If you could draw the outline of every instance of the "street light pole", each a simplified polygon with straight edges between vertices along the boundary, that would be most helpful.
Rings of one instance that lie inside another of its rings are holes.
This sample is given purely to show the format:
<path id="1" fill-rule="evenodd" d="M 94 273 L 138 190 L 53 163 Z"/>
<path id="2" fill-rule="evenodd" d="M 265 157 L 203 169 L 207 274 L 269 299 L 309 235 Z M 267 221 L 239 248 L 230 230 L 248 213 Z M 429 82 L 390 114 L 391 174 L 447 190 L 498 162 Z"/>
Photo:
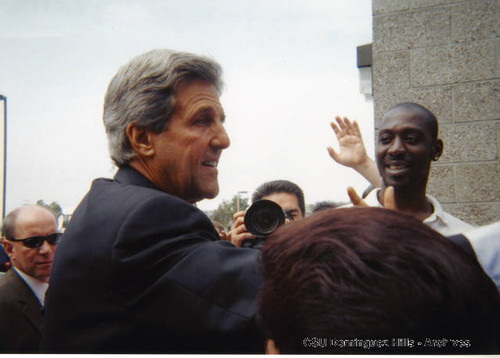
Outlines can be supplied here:
<path id="1" fill-rule="evenodd" d="M 241 211 L 240 210 L 240 194 L 245 194 L 248 192 L 246 191 L 238 191 L 237 194 L 237 212 Z"/>
<path id="2" fill-rule="evenodd" d="M 0 100 L 4 102 L 3 135 L 4 146 L 3 149 L 3 182 L 2 205 L 2 221 L 5 217 L 6 197 L 6 178 L 7 170 L 6 172 L 7 166 L 7 97 L 3 95 L 0 95 Z"/>

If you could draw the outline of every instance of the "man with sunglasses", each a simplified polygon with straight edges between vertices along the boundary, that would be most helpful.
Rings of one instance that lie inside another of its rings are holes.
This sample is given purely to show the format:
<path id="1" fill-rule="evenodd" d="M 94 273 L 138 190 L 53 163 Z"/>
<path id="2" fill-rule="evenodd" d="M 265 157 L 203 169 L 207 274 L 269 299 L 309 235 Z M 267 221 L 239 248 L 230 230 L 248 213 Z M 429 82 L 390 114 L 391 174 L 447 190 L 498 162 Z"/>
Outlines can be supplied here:
<path id="1" fill-rule="evenodd" d="M 61 234 L 57 232 L 57 221 L 55 216 L 50 210 L 40 206 L 26 206 L 14 210 L 6 216 L 2 228 L 3 244 L 12 264 L 12 268 L 0 278 L 0 353 L 19 353 L 38 352 L 41 336 L 40 328 L 42 321 L 41 311 L 51 272 L 55 251 Z"/>

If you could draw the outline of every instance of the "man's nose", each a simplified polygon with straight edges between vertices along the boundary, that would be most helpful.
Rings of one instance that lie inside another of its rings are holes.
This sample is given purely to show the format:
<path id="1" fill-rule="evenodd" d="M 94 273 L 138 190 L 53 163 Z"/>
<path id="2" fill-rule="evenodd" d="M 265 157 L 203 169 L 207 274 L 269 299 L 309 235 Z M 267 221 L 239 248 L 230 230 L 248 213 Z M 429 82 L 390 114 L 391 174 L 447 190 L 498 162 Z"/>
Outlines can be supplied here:
<path id="1" fill-rule="evenodd" d="M 388 153 L 391 154 L 400 154 L 405 153 L 406 149 L 403 142 L 399 137 L 395 137 L 390 146 L 389 145 Z"/>
<path id="2" fill-rule="evenodd" d="M 54 251 L 54 246 L 50 245 L 45 239 L 39 249 L 39 254 L 44 255 L 52 254 Z"/>
<path id="3" fill-rule="evenodd" d="M 211 144 L 215 147 L 217 148 L 224 149 L 230 146 L 230 140 L 228 135 L 223 125 L 222 124 L 217 127 L 216 132 Z"/>

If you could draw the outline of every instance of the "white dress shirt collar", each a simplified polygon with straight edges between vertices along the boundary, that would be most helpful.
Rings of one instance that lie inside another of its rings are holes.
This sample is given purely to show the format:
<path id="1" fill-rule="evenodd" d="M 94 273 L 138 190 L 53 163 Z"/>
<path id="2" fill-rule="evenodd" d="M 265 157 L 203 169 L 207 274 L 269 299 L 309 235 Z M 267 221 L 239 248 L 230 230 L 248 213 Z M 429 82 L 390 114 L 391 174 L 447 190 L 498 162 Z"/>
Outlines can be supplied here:
<path id="1" fill-rule="evenodd" d="M 13 267 L 20 276 L 26 283 L 34 293 L 37 298 L 42 306 L 44 305 L 45 295 L 48 288 L 48 283 L 46 283 L 28 275 L 20 270 L 13 266 Z"/>

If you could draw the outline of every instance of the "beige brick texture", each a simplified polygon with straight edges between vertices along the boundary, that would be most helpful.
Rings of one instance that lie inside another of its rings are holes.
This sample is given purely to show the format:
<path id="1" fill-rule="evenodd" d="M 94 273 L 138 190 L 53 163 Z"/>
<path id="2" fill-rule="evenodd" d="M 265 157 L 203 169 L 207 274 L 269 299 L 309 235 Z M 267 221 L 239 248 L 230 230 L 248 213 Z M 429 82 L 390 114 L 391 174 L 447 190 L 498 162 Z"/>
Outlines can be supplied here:
<path id="1" fill-rule="evenodd" d="M 440 136 L 444 142 L 444 152 L 439 161 L 433 163 L 428 184 L 428 192 L 442 202 L 447 210 L 468 222 L 480 225 L 500 220 L 500 77 L 500 0 L 413 0 L 403 1 L 373 0 L 373 89 L 375 130 L 386 111 L 394 105 L 403 102 L 414 102 L 422 104 L 433 112 L 439 120 Z"/>

